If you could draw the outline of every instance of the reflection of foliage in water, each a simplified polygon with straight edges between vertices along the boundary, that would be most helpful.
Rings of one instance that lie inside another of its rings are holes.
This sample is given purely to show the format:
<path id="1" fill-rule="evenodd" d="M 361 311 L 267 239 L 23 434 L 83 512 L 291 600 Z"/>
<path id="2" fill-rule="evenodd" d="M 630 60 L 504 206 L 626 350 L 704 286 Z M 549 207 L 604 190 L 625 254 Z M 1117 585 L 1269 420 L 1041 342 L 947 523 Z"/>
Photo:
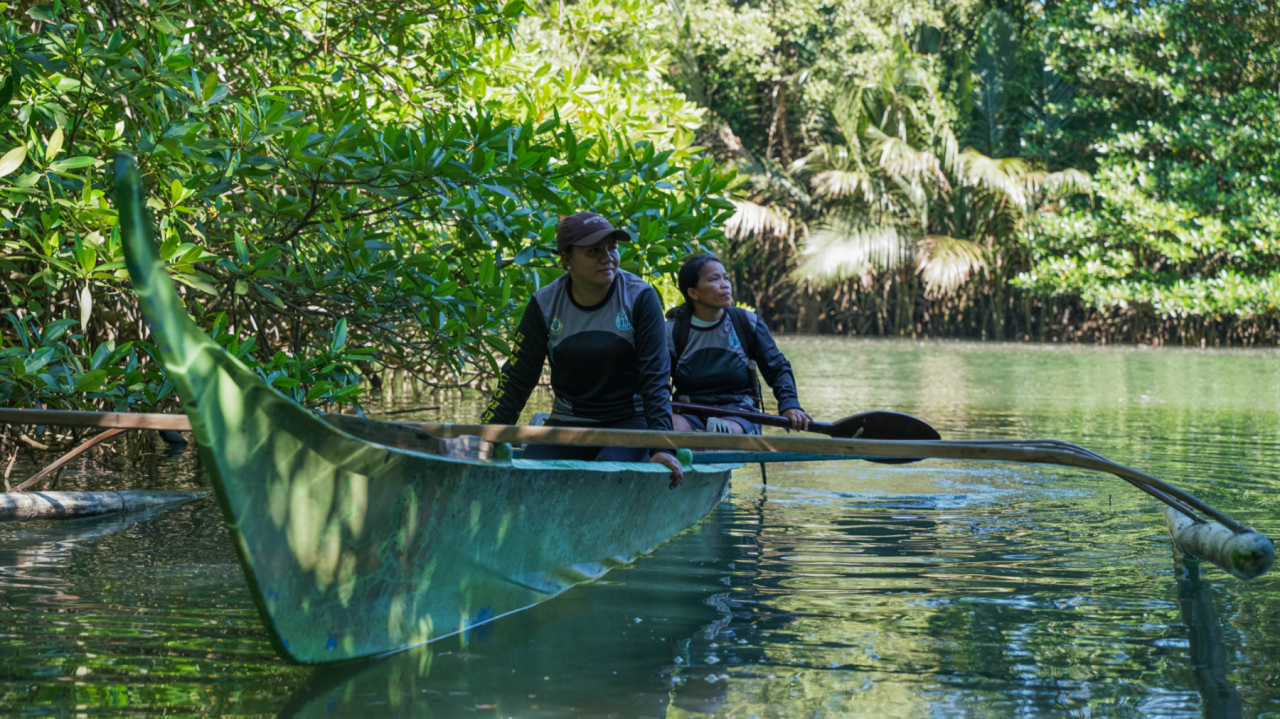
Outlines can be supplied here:
<path id="1" fill-rule="evenodd" d="M 133 523 L 130 518 L 41 523 L 51 535 L 31 544 L 31 524 L 5 526 L 0 542 L 6 623 L 22 629 L 6 641 L 0 706 L 52 712 L 81 705 L 101 712 L 110 707 L 157 714 L 176 709 L 220 714 L 225 712 L 272 713 L 301 671 L 281 664 L 265 640 L 216 505 L 206 499 L 161 513 L 146 521 Z"/>

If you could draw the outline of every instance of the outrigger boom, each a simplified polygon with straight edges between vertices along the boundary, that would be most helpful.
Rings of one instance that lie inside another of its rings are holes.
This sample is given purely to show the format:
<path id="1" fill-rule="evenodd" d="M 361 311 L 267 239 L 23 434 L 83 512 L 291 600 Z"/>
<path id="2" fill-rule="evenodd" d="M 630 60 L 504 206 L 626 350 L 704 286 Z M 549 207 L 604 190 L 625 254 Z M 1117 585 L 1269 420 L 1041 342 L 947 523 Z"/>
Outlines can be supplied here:
<path id="1" fill-rule="evenodd" d="M 491 443 L 529 443 L 626 446 L 702 450 L 691 455 L 694 464 L 753 463 L 896 458 L 1033 463 L 1069 466 L 1115 474 L 1184 515 L 1190 522 L 1167 522 L 1175 545 L 1185 553 L 1212 561 L 1233 575 L 1247 579 L 1266 573 L 1274 562 L 1274 542 L 1190 494 L 1152 476 L 1111 461 L 1080 446 L 1057 440 L 970 440 L 942 441 L 837 439 L 802 436 L 758 435 L 728 435 L 715 433 L 402 422 L 384 422 L 343 415 L 321 415 L 331 423 L 368 441 L 443 454 L 429 441 L 477 437 Z M 179 415 L 0 409 L 0 422 L 184 430 L 191 429 L 186 417 Z M 1203 513 L 1222 525 L 1228 533 L 1190 532 L 1195 526 L 1209 522 L 1199 514 Z M 416 448 L 403 440 L 406 430 L 427 441 Z M 1207 548 L 1203 536 L 1211 536 L 1220 540 Z M 1232 541 L 1233 551 L 1224 550 L 1226 540 Z"/>

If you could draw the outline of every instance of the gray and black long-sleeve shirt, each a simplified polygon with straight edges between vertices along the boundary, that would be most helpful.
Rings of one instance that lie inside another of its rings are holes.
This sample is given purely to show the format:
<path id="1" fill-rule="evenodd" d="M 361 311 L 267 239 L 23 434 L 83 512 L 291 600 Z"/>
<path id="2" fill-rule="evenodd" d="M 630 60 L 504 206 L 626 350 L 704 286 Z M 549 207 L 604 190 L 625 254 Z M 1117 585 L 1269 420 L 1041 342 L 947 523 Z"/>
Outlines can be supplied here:
<path id="1" fill-rule="evenodd" d="M 763 320 L 753 313 L 744 310 L 749 330 L 754 334 L 754 343 L 745 343 L 739 338 L 726 310 L 718 322 L 707 326 L 697 322 L 692 323 L 682 356 L 677 357 L 674 336 L 675 326 L 681 319 L 668 319 L 666 328 L 675 394 L 680 400 L 702 404 L 754 409 L 748 361 L 755 360 L 766 382 L 772 389 L 778 404 L 778 412 L 801 408 L 791 365 L 778 348 Z M 746 344 L 754 344 L 756 357 L 748 357 Z M 691 322 L 687 315 L 683 321 Z"/>
<path id="2" fill-rule="evenodd" d="M 637 275 L 620 270 L 603 302 L 592 307 L 579 305 L 573 298 L 569 275 L 565 275 L 533 294 L 513 338 L 514 354 L 504 365 L 494 395 L 481 419 L 483 423 L 515 424 L 541 374 L 544 361 L 550 362 L 552 388 L 555 396 L 551 418 L 578 424 L 606 423 L 643 415 L 648 429 L 669 431 L 672 427 L 669 389 L 670 363 L 661 305 L 657 293 Z"/>

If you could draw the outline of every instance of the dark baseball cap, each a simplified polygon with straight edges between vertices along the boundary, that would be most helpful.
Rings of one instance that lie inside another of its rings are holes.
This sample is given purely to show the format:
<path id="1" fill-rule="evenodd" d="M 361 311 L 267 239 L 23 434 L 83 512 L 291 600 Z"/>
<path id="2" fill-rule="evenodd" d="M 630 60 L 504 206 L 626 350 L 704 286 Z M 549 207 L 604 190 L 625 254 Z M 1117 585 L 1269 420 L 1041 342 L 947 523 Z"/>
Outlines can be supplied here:
<path id="1" fill-rule="evenodd" d="M 605 239 L 613 239 L 619 242 L 632 241 L 630 236 L 625 230 L 615 229 L 603 216 L 590 212 L 581 212 L 576 214 L 562 217 L 558 226 L 556 235 L 558 252 L 563 252 L 571 246 L 589 246 Z"/>

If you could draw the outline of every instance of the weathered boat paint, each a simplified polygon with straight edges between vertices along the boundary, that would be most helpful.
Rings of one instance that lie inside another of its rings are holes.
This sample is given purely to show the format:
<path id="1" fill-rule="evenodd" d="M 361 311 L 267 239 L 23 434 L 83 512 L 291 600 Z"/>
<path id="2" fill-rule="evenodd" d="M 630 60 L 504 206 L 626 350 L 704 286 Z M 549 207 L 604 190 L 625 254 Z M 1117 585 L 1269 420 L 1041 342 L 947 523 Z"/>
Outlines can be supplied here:
<path id="1" fill-rule="evenodd" d="M 179 393 L 268 634 L 281 655 L 298 663 L 319 664 L 394 651 L 450 635 L 541 602 L 651 550 L 701 520 L 723 496 L 732 467 L 724 465 L 690 465 L 680 486 L 668 490 L 669 471 L 660 465 L 511 460 L 486 462 L 437 456 L 365 442 L 325 422 L 277 392 L 201 332 L 188 317 L 155 251 L 137 172 L 129 163 L 117 167 L 118 204 L 126 257 L 133 284 L 169 375 Z"/>
<path id="2" fill-rule="evenodd" d="M 79 491 L 13 492 L 0 493 L 0 522 L 42 519 L 65 519 L 134 511 L 146 508 L 195 500 L 210 495 L 208 490 L 175 491 L 157 490 L 124 490 L 83 492 Z"/>

